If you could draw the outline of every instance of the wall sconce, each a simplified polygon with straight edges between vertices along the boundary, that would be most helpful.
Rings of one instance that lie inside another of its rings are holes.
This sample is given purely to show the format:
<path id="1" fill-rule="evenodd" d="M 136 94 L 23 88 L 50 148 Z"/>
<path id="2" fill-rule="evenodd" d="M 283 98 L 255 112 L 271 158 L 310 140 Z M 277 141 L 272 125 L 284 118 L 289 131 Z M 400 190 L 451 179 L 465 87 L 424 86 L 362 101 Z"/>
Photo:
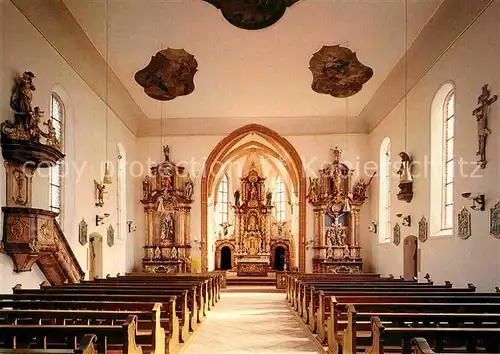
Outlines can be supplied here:
<path id="1" fill-rule="evenodd" d="M 136 231 L 137 229 L 137 225 L 132 221 L 127 221 L 128 228 L 128 232 L 130 233 Z"/>
<path id="2" fill-rule="evenodd" d="M 405 226 L 410 227 L 411 225 L 411 215 L 403 216 L 404 215 L 400 213 L 395 215 L 397 216 L 397 217 L 402 219 L 402 225 Z"/>
<path id="3" fill-rule="evenodd" d="M 480 194 L 474 197 L 472 197 L 470 192 L 466 192 L 468 193 L 462 193 L 462 197 L 469 200 L 472 200 L 473 204 L 472 203 L 471 209 L 477 211 L 484 211 L 485 209 L 485 196 L 484 194 Z"/>
<path id="4" fill-rule="evenodd" d="M 96 215 L 96 220 L 95 218 L 96 224 L 96 226 L 103 225 L 106 218 L 110 216 L 110 214 L 109 213 L 105 213 L 101 215 Z"/>
<path id="5" fill-rule="evenodd" d="M 314 245 L 314 240 L 310 239 L 311 240 L 304 241 L 303 244 L 305 245 L 306 249 L 307 250 L 312 247 L 313 243 Z"/>
<path id="6" fill-rule="evenodd" d="M 375 222 L 371 222 L 371 224 L 368 228 L 370 232 L 376 234 L 377 232 L 377 223 Z"/>

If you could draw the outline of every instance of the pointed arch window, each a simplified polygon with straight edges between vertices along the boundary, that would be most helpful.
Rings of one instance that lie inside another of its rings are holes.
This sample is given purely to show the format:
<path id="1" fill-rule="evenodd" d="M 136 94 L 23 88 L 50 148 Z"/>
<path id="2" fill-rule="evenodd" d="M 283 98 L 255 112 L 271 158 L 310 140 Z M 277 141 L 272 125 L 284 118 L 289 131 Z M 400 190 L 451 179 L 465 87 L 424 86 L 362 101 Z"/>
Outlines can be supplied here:
<path id="1" fill-rule="evenodd" d="M 59 214 L 56 218 L 61 226 L 63 226 L 62 220 L 63 208 L 63 167 L 59 162 L 57 165 L 50 168 L 49 177 L 49 206 L 50 210 Z M 63 150 L 64 146 L 64 125 L 65 119 L 63 102 L 57 94 L 53 92 L 51 95 L 51 101 L 50 108 L 52 124 L 55 130 L 56 136 L 60 143 Z"/>
<path id="2" fill-rule="evenodd" d="M 278 222 L 281 222 L 286 220 L 286 202 L 285 185 L 283 180 L 281 176 L 278 176 L 275 181 L 276 199 L 275 207 L 276 209 L 276 218 Z"/>
<path id="3" fill-rule="evenodd" d="M 390 242 L 391 228 L 391 220 L 390 216 L 391 210 L 391 139 L 387 137 L 381 142 L 379 164 L 380 168 L 379 191 L 379 243 Z"/>
<path id="4" fill-rule="evenodd" d="M 226 174 L 224 174 L 220 182 L 218 190 L 218 197 L 217 201 L 219 217 L 220 224 L 224 224 L 228 222 L 228 212 L 229 208 L 228 193 L 229 182 Z"/>

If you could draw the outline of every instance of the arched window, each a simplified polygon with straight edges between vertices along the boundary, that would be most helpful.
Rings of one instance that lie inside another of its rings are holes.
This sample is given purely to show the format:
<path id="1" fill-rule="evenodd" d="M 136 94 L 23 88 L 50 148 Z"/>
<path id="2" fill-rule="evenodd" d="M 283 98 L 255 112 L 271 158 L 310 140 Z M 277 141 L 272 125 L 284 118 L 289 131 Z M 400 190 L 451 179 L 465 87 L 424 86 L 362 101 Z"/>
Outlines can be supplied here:
<path id="1" fill-rule="evenodd" d="M 276 199 L 275 205 L 276 211 L 276 218 L 278 222 L 281 222 L 286 220 L 286 214 L 285 207 L 286 209 L 286 204 L 285 185 L 281 176 L 278 176 L 275 181 Z"/>
<path id="2" fill-rule="evenodd" d="M 117 169 L 117 226 L 118 231 L 117 238 L 120 239 L 125 239 L 127 230 L 126 226 L 127 220 L 126 203 L 127 205 L 126 180 L 126 154 L 123 145 L 118 144 Z"/>
<path id="3" fill-rule="evenodd" d="M 453 227 L 454 159 L 454 134 L 455 112 L 455 87 L 450 83 L 446 83 L 439 89 L 434 98 L 431 109 L 431 198 L 430 230 L 432 235 L 451 235 Z"/>
<path id="4" fill-rule="evenodd" d="M 220 219 L 220 224 L 224 224 L 228 222 L 228 211 L 229 207 L 228 198 L 228 178 L 226 174 L 224 174 L 219 185 L 218 192 L 218 197 L 217 201 L 218 209 Z"/>
<path id="5" fill-rule="evenodd" d="M 389 242 L 391 233 L 391 222 L 390 218 L 391 206 L 391 139 L 387 137 L 381 142 L 379 162 L 380 169 L 379 186 L 379 242 Z"/>
<path id="6" fill-rule="evenodd" d="M 444 125 L 443 129 L 444 133 L 443 140 L 444 157 L 443 162 L 444 167 L 443 172 L 444 177 L 443 180 L 444 186 L 443 184 L 442 202 L 443 206 L 442 229 L 452 229 L 453 223 L 453 191 L 454 169 L 454 132 L 455 110 L 454 104 L 455 98 L 455 93 L 453 89 L 448 95 L 444 105 Z"/>
<path id="7" fill-rule="evenodd" d="M 62 217 L 63 211 L 63 177 L 63 167 L 58 163 L 55 167 L 51 167 L 49 175 L 49 203 L 50 210 L 59 213 L 56 219 L 57 219 L 61 227 L 63 227 Z M 51 99 L 50 108 L 52 124 L 55 130 L 56 136 L 60 143 L 63 150 L 64 146 L 64 106 L 59 96 L 55 93 L 51 93 Z"/>

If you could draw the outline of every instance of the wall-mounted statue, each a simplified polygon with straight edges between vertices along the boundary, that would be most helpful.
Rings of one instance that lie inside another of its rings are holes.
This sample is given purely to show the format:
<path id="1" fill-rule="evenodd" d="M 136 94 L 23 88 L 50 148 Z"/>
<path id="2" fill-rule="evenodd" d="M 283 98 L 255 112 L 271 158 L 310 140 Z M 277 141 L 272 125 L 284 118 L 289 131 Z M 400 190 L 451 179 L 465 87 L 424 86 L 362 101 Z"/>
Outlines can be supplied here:
<path id="1" fill-rule="evenodd" d="M 475 108 L 472 115 L 476 117 L 477 124 L 478 146 L 478 150 L 476 154 L 478 159 L 477 163 L 483 170 L 486 166 L 486 144 L 487 136 L 492 133 L 488 128 L 488 114 L 489 106 L 493 104 L 497 99 L 497 95 L 490 97 L 490 92 L 488 89 L 488 85 L 484 85 L 482 88 L 482 92 L 478 98 L 478 102 L 479 107 Z"/>
<path id="2" fill-rule="evenodd" d="M 265 28 L 270 26 L 277 22 L 284 14 L 287 8 L 293 5 L 297 0 L 218 0 L 204 0 L 220 9 L 225 19 L 234 26 L 244 29 L 251 30 L 255 30 Z"/>
<path id="3" fill-rule="evenodd" d="M 323 46 L 318 52 L 314 53 L 309 63 L 309 68 L 313 75 L 313 80 L 311 86 L 314 91 L 323 94 L 328 94 L 340 98 L 344 98 L 352 96 L 360 91 L 365 83 L 373 77 L 373 69 L 364 65 L 359 61 L 355 53 L 348 48 L 338 45 L 333 46 Z"/>
<path id="4" fill-rule="evenodd" d="M 106 193 L 106 185 L 103 183 L 94 180 L 95 201 L 95 203 L 96 207 L 103 207 L 104 205 L 104 197 Z"/>
<path id="5" fill-rule="evenodd" d="M 400 190 L 397 195 L 398 200 L 402 200 L 407 202 L 411 202 L 413 195 L 413 178 L 411 174 L 411 159 L 409 155 L 405 152 L 400 152 L 399 155 L 401 159 L 400 169 L 397 172 L 400 177 L 400 182 L 398 186 Z"/>
<path id="6" fill-rule="evenodd" d="M 359 202 L 363 202 L 367 199 L 366 194 L 367 189 L 371 183 L 376 173 L 374 173 L 371 177 L 368 182 L 365 182 L 363 178 L 360 178 L 360 179 L 355 185 L 353 189 L 353 195 L 352 199 L 355 201 Z"/>
<path id="7" fill-rule="evenodd" d="M 177 49 L 167 48 L 156 53 L 151 59 L 150 63 L 144 68 L 138 71 L 135 75 L 136 82 L 144 88 L 144 92 L 149 96 L 155 99 L 163 101 L 167 100 L 171 100 L 179 96 L 187 95 L 194 91 L 195 87 L 193 80 L 198 67 L 198 64 L 194 56 L 183 49 Z"/>
<path id="8" fill-rule="evenodd" d="M 235 191 L 234 194 L 235 206 L 240 206 L 240 191 L 239 189 Z"/>
<path id="9" fill-rule="evenodd" d="M 38 107 L 33 107 L 32 101 L 33 97 L 33 91 L 37 90 L 33 82 L 35 76 L 31 71 L 26 71 L 20 76 L 16 78 L 16 84 L 10 100 L 10 105 L 14 112 L 14 123 L 8 120 L 1 123 L 0 128 L 2 139 L 22 140 L 36 143 L 40 143 L 40 138 L 44 137 L 46 141 L 45 145 L 52 147 L 60 151 L 60 143 L 57 138 L 55 130 L 52 124 L 52 119 L 50 118 L 44 123 L 48 128 L 47 134 L 41 130 L 40 125 L 44 112 Z"/>

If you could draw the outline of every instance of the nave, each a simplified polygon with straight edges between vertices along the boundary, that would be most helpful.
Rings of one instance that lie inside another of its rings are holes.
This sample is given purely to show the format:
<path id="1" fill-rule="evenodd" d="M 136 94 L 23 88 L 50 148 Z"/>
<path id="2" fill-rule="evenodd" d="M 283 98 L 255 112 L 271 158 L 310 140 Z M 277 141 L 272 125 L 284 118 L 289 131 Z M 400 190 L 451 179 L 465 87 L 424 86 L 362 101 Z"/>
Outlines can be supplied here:
<path id="1" fill-rule="evenodd" d="M 245 288 L 237 292 L 222 292 L 220 304 L 210 313 L 207 319 L 186 347 L 184 354 L 204 354 L 227 353 L 235 354 L 252 353 L 299 353 L 308 354 L 319 353 L 315 344 L 286 304 L 283 293 L 270 292 L 267 287 L 255 286 Z"/>

